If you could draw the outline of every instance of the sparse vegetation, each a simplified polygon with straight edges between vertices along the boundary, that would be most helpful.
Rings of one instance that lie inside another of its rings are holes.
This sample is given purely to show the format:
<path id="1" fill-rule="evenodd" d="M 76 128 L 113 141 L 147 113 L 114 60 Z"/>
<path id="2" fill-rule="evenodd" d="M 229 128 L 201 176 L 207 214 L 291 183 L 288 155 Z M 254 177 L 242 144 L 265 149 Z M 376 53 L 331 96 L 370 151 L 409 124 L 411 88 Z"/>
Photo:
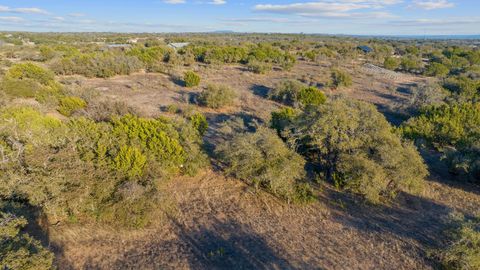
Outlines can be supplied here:
<path id="1" fill-rule="evenodd" d="M 165 268 L 367 268 L 430 269 L 441 265 L 446 269 L 478 269 L 478 215 L 480 179 L 480 54 L 477 40 L 366 38 L 301 34 L 219 33 L 68 33 L 0 32 L 0 269 Z M 454 209 L 464 215 L 451 224 L 445 218 Z M 337 253 L 324 250 L 342 251 L 341 265 Z"/>

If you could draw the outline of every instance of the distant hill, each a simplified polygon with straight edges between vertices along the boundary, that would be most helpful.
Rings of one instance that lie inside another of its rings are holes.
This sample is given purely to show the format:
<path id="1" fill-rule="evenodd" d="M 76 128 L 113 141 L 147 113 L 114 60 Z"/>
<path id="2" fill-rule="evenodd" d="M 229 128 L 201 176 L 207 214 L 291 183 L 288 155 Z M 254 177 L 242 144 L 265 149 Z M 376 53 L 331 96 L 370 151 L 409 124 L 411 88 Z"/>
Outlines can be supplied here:
<path id="1" fill-rule="evenodd" d="M 218 33 L 222 34 L 235 33 L 235 31 L 231 30 L 218 30 L 211 32 L 214 33 Z"/>

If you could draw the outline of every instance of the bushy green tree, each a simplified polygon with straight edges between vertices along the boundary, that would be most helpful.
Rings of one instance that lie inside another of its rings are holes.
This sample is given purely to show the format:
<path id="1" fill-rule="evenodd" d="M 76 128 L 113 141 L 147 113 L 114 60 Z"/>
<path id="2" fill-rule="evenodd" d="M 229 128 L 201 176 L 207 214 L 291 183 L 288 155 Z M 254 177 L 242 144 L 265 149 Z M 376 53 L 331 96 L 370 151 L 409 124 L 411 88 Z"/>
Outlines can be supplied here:
<path id="1" fill-rule="evenodd" d="M 410 119 L 402 125 L 401 129 L 405 137 L 416 139 L 421 139 L 434 146 L 445 151 L 446 160 L 452 173 L 468 176 L 465 179 L 469 176 L 476 181 L 480 181 L 480 115 L 480 103 L 461 103 L 459 104 L 446 104 L 439 106 L 433 106 L 423 109 L 418 116 Z"/>
<path id="2" fill-rule="evenodd" d="M 421 187 L 427 171 L 422 159 L 414 147 L 410 144 L 402 141 L 397 135 L 393 133 L 392 128 L 383 115 L 378 112 L 374 106 L 363 102 L 350 100 L 337 99 L 305 112 L 296 118 L 285 132 L 290 144 L 300 151 L 307 159 L 319 166 L 321 174 L 327 179 L 334 182 L 340 187 L 362 195 L 371 202 L 379 202 L 384 198 L 392 197 L 399 191 L 418 191 Z"/>
<path id="3" fill-rule="evenodd" d="M 302 83 L 297 80 L 283 80 L 278 83 L 275 87 L 268 92 L 268 97 L 278 102 L 280 102 L 293 107 L 298 100 L 298 96 L 301 90 L 307 87 L 306 85 Z"/>
<path id="4" fill-rule="evenodd" d="M 322 104 L 326 101 L 326 97 L 324 93 L 315 87 L 309 87 L 302 83 L 296 80 L 284 80 L 279 83 L 268 93 L 269 98 L 287 105 L 298 107 L 301 106 L 317 105 Z"/>
<path id="5" fill-rule="evenodd" d="M 462 102 L 469 101 L 476 101 L 480 100 L 480 81 L 463 76 L 459 76 L 459 77 L 447 79 L 444 84 L 444 87 L 451 92 L 456 98 L 458 100 Z"/>
<path id="6" fill-rule="evenodd" d="M 296 181 L 304 178 L 304 166 L 305 162 L 300 155 L 289 149 L 273 130 L 261 128 L 254 133 L 242 133 L 238 134 L 232 139 L 219 146 L 216 151 L 221 160 L 226 164 L 226 173 L 243 180 L 248 183 L 257 187 L 263 188 L 276 195 L 288 199 L 294 199 L 296 195 Z"/>

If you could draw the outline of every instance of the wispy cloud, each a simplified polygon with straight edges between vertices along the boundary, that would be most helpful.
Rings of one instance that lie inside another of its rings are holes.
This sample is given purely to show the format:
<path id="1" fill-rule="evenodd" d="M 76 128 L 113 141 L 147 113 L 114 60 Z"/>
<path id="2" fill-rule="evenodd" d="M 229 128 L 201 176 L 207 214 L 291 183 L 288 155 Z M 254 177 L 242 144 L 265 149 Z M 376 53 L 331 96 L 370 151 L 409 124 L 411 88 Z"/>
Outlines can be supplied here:
<path id="1" fill-rule="evenodd" d="M 437 26 L 442 27 L 447 26 L 451 26 L 474 25 L 478 25 L 480 28 L 480 17 L 475 18 L 457 18 L 435 19 L 423 19 L 401 20 L 387 22 L 391 25 L 401 27 L 414 26 L 424 27 L 427 26 Z"/>
<path id="2" fill-rule="evenodd" d="M 455 4 L 450 2 L 447 0 L 431 0 L 427 1 L 421 0 L 414 0 L 412 6 L 415 7 L 427 10 L 442 9 L 447 8 L 451 8 L 455 6 Z"/>
<path id="3" fill-rule="evenodd" d="M 23 22 L 26 20 L 22 18 L 21 17 L 9 16 L 0 16 L 0 20 L 1 22 L 18 23 Z"/>
<path id="4" fill-rule="evenodd" d="M 211 3 L 209 4 L 218 5 L 223 5 L 227 3 L 225 0 L 214 0 L 208 3 Z"/>
<path id="5" fill-rule="evenodd" d="M 282 14 L 290 14 L 311 17 L 343 18 L 390 18 L 394 16 L 388 12 L 380 12 L 376 10 L 384 8 L 387 6 L 398 4 L 404 2 L 401 0 L 386 0 L 382 1 L 378 0 L 346 0 L 336 1 L 324 0 L 323 1 L 287 4 L 261 4 L 254 6 L 254 11 Z"/>
<path id="6" fill-rule="evenodd" d="M 163 2 L 167 4 L 183 4 L 187 2 L 184 0 L 164 0 Z"/>
<path id="7" fill-rule="evenodd" d="M 45 15 L 49 14 L 47 11 L 40 8 L 34 7 L 33 7 L 13 8 L 5 6 L 0 6 L 0 12 L 5 13 L 13 13 L 32 14 L 40 14 Z"/>

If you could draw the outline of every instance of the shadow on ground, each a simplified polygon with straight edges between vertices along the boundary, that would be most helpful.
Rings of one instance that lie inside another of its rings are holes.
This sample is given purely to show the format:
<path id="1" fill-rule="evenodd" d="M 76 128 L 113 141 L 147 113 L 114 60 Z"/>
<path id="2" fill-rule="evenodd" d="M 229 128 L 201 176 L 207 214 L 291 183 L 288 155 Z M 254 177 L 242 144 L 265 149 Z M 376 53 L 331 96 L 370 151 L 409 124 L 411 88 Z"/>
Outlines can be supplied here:
<path id="1" fill-rule="evenodd" d="M 253 85 L 252 85 L 250 89 L 253 93 L 253 94 L 262 98 L 268 98 L 268 94 L 270 90 L 271 89 L 263 85 L 255 84 Z"/>
<path id="2" fill-rule="evenodd" d="M 373 206 L 368 204 L 354 195 L 338 192 L 334 190 L 327 190 L 326 197 L 335 210 L 333 216 L 334 220 L 348 227 L 368 233 L 372 233 L 380 237 L 384 235 L 392 235 L 401 240 L 413 249 L 429 264 L 435 269 L 438 267 L 437 263 L 428 256 L 429 251 L 443 247 L 447 238 L 446 232 L 450 225 L 448 217 L 453 209 L 425 198 L 405 193 L 399 194 L 397 199 L 390 205 L 381 205 Z"/>
<path id="3" fill-rule="evenodd" d="M 172 240 L 151 242 L 145 247 L 126 251 L 123 257 L 113 264 L 113 269 L 170 269 L 179 262 L 183 262 L 185 267 L 192 269 L 296 269 L 286 259 L 282 257 L 283 251 L 272 248 L 263 237 L 255 233 L 250 226 L 230 220 L 224 221 L 213 219 L 207 227 L 188 228 L 184 225 L 173 222 L 177 238 Z M 95 269 L 95 265 L 90 265 L 88 269 Z M 171 252 L 175 249 L 179 252 Z"/>

